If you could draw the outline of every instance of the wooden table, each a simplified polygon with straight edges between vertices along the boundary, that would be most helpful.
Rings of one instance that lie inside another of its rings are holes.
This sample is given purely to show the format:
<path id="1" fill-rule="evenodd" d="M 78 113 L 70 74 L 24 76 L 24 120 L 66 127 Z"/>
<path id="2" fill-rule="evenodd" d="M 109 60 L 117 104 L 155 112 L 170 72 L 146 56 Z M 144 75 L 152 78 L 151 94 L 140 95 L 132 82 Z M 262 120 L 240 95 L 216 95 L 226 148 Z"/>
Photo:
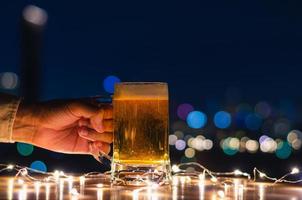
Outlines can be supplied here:
<path id="1" fill-rule="evenodd" d="M 203 199 L 208 200 L 228 199 L 233 200 L 258 199 L 262 200 L 266 199 L 277 200 L 281 199 L 294 200 L 302 199 L 302 187 L 298 185 L 292 185 L 280 184 L 272 185 L 272 183 L 264 183 L 249 181 L 245 179 L 221 178 L 215 183 L 208 180 L 202 183 L 197 179 L 178 179 L 178 184 L 173 186 L 169 185 L 161 186 L 140 187 L 126 186 L 111 186 L 108 178 L 85 178 L 85 184 L 80 184 L 79 177 L 75 176 L 71 186 L 69 179 L 62 179 L 56 183 L 52 182 L 45 183 L 45 182 L 26 181 L 18 180 L 18 178 L 8 177 L 0 177 L 0 199 L 28 199 L 26 200 L 43 199 L 54 200 L 69 199 L 75 200 L 80 199 L 114 200 L 127 199 L 137 200 L 140 199 L 160 200 L 177 199 Z"/>

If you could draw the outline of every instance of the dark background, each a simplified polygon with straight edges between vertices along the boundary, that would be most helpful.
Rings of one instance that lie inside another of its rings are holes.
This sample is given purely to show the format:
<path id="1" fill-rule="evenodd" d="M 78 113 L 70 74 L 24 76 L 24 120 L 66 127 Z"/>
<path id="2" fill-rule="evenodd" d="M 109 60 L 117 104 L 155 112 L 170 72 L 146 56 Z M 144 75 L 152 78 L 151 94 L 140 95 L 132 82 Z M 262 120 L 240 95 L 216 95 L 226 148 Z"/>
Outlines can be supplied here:
<path id="1" fill-rule="evenodd" d="M 203 110 L 208 116 L 209 124 L 214 113 L 221 108 L 232 111 L 231 107 L 241 103 L 247 103 L 253 106 L 258 102 L 265 100 L 278 109 L 285 102 L 289 102 L 291 110 L 289 116 L 293 129 L 301 129 L 301 103 L 302 27 L 301 4 L 297 1 L 265 0 L 242 1 L 236 0 L 224 1 L 220 0 L 204 1 L 66 1 L 5 1 L 0 2 L 0 71 L 20 73 L 20 21 L 22 10 L 27 4 L 34 4 L 46 10 L 49 17 L 44 36 L 41 91 L 41 100 L 89 96 L 106 93 L 103 87 L 103 79 L 109 75 L 116 75 L 123 81 L 160 81 L 169 83 L 170 93 L 170 112 L 171 124 L 178 119 L 176 114 L 177 104 L 190 103 L 198 110 Z M 301 166 L 301 151 L 294 152 L 287 160 L 280 160 L 274 154 L 256 153 L 258 154 L 240 153 L 230 157 L 224 154 L 216 141 L 212 150 L 198 153 L 196 157 L 199 162 L 213 170 L 225 171 L 239 168 L 250 171 L 255 165 L 275 176 L 285 173 L 293 166 Z M 1 144 L 0 161 L 6 163 L 12 162 L 27 166 L 35 160 L 43 160 L 50 171 L 58 168 L 67 171 L 80 172 L 94 170 L 105 170 L 92 157 L 55 154 L 36 148 L 31 156 L 25 157 L 18 154 L 14 144 Z M 180 161 L 179 157 L 184 154 L 171 147 L 171 157 L 174 163 Z M 212 127 L 205 133 L 207 138 L 215 138 L 218 130 Z M 238 127 L 232 125 L 231 129 L 223 130 L 226 136 L 231 135 Z M 229 90 L 236 92 L 235 102 L 228 99 Z M 260 133 L 245 131 L 249 137 L 257 139 Z M 18 88 L 12 91 L 2 90 L 6 92 L 20 93 Z M 216 106 L 212 107 L 213 101 Z"/>

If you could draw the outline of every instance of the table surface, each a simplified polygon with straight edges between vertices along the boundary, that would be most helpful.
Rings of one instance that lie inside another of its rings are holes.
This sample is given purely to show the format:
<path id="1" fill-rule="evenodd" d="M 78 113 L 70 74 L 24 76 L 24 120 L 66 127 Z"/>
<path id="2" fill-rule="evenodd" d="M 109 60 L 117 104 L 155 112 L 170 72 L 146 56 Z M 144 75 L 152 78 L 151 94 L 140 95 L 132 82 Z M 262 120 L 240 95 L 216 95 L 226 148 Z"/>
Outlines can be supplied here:
<path id="1" fill-rule="evenodd" d="M 47 192 L 46 183 L 41 183 L 38 194 L 34 182 L 29 181 L 21 182 L 17 178 L 9 177 L 0 177 L 0 199 L 25 199 L 32 200 L 37 199 L 41 200 L 44 199 L 53 200 L 70 199 L 74 200 L 79 199 L 117 200 L 124 199 L 132 199 L 136 200 L 141 199 L 164 200 L 173 199 L 208 199 L 212 200 L 217 199 L 233 199 L 237 200 L 254 199 L 258 199 L 262 200 L 267 199 L 277 200 L 281 199 L 294 200 L 302 199 L 302 187 L 298 185 L 278 184 L 248 181 L 247 179 L 221 178 L 215 183 L 208 180 L 202 185 L 198 179 L 189 179 L 189 181 L 183 182 L 179 181 L 177 185 L 169 185 L 154 187 L 113 186 L 104 178 L 85 178 L 85 185 L 80 185 L 79 178 L 75 176 L 72 188 L 74 193 L 70 195 L 69 188 L 70 188 L 68 180 L 62 181 L 61 188 L 58 183 L 48 183 L 49 187 L 49 192 Z M 25 184 L 26 186 L 26 195 L 22 194 Z M 11 184 L 13 179 L 13 188 Z"/>

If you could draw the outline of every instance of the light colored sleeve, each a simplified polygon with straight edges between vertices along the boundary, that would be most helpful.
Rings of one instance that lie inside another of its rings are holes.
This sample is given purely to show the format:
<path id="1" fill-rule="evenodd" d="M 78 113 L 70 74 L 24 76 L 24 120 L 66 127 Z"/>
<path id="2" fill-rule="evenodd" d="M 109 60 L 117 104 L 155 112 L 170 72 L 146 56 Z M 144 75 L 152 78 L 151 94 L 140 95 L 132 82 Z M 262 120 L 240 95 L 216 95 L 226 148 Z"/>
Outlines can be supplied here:
<path id="1" fill-rule="evenodd" d="M 17 97 L 12 95 L 0 93 L 0 142 L 5 142 L 12 143 L 15 141 L 12 141 L 12 135 L 13 125 L 16 115 L 17 110 L 20 103 L 20 99 Z"/>

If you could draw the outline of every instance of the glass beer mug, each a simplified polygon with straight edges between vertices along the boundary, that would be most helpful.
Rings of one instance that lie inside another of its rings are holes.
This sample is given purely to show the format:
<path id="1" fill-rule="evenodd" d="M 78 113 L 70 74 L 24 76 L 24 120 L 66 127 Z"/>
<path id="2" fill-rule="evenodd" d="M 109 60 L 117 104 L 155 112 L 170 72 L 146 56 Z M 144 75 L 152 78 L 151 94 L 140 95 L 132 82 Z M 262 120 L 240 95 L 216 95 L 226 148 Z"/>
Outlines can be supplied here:
<path id="1" fill-rule="evenodd" d="M 113 154 L 112 169 L 112 181 L 116 184 L 144 185 L 148 181 L 160 183 L 169 183 L 171 176 L 169 153 L 168 134 L 169 111 L 168 110 L 168 87 L 166 83 L 148 82 L 139 82 L 137 83 L 125 82 L 116 84 L 113 100 L 114 130 Z"/>

